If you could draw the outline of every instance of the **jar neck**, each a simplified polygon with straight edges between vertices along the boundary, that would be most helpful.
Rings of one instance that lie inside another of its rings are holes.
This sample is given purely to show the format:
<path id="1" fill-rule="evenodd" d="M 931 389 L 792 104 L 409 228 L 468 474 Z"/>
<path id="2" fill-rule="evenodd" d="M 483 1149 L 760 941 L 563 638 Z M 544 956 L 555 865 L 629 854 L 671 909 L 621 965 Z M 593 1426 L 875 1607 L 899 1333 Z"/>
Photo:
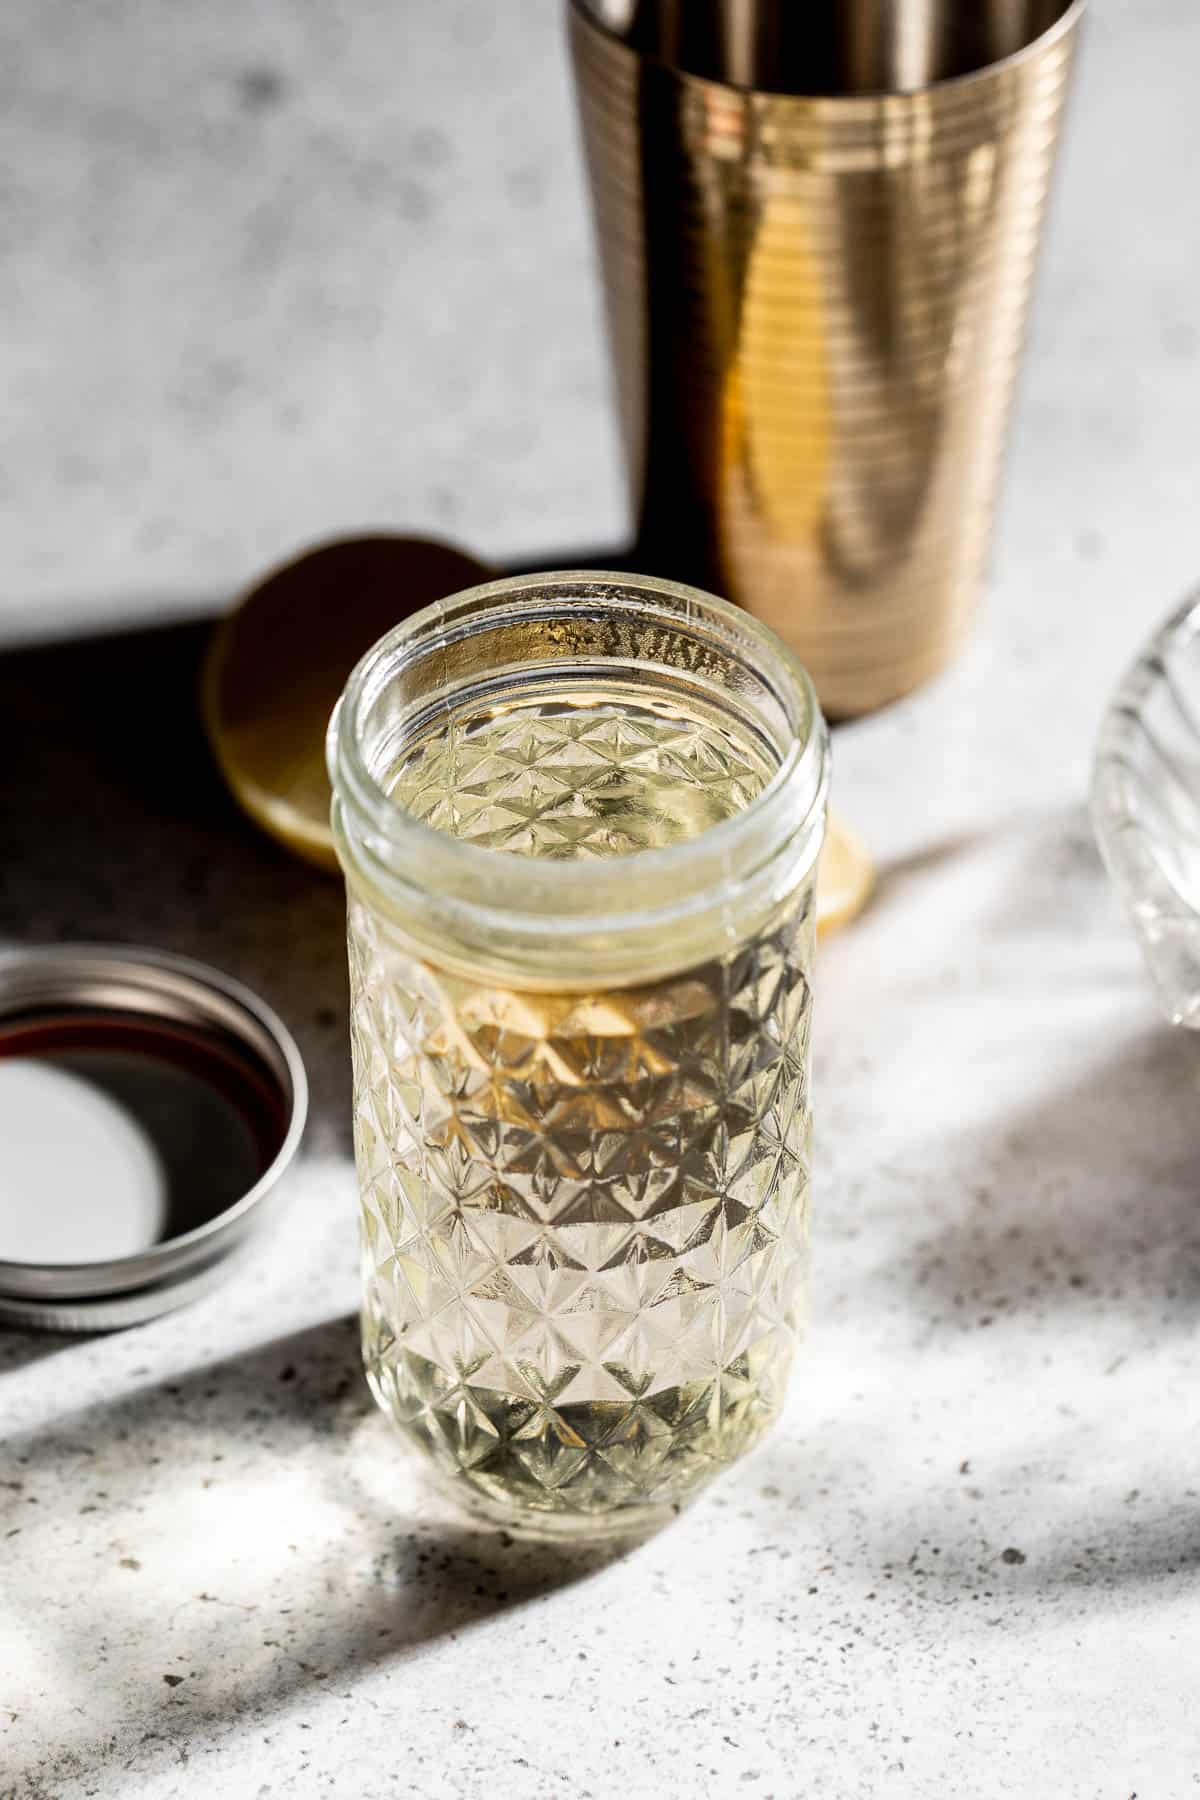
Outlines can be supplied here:
<path id="1" fill-rule="evenodd" d="M 417 952 L 447 964 L 536 987 L 567 989 L 639 984 L 687 969 L 730 950 L 762 926 L 812 876 L 823 833 L 829 770 L 827 734 L 808 676 L 776 638 L 739 609 L 674 583 L 574 571 L 491 583 L 416 614 L 369 652 L 350 679 L 329 731 L 335 842 L 351 891 L 388 919 Z M 464 689 L 519 667 L 524 674 L 582 665 L 591 675 L 635 669 L 642 678 L 683 679 L 754 730 L 771 753 L 775 773 L 746 808 L 686 841 L 626 855 L 565 862 L 495 851 L 431 828 L 397 806 L 384 789 L 385 770 L 415 719 L 452 709 Z M 522 648 L 537 643 L 536 655 L 521 663 Z"/>

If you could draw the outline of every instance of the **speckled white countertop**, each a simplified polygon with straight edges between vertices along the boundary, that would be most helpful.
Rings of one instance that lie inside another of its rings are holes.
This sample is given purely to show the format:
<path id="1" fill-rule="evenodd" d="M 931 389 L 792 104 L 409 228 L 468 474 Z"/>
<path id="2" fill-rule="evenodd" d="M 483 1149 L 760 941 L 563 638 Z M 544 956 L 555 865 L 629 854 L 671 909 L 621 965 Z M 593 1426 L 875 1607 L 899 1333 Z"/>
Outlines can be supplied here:
<path id="1" fill-rule="evenodd" d="M 1163 1026 L 1094 854 L 1083 809 L 1090 739 L 1104 694 L 1144 632 L 1200 574 L 1200 229 L 1194 0 L 1097 0 L 1042 285 L 992 586 L 972 651 L 946 680 L 838 738 L 837 798 L 885 868 L 871 913 L 822 955 L 817 1058 L 820 1112 L 811 1330 L 783 1427 L 674 1528 L 622 1559 L 533 1550 L 445 1518 L 369 1406 L 355 1360 L 354 1180 L 346 1143 L 345 1005 L 339 896 L 238 823 L 210 772 L 187 700 L 200 636 L 187 630 L 0 660 L 0 935 L 126 937 L 202 955 L 261 987 L 299 1030 L 314 1078 L 315 1116 L 285 1225 L 219 1296 L 138 1332 L 87 1342 L 0 1332 L 0 1795 L 25 1799 L 336 1796 L 338 1800 L 866 1796 L 1177 1800 L 1200 1788 L 1200 1044 Z M 555 7 L 340 5 L 147 9 L 20 0 L 4 9 L 0 132 L 15 146 L 1 299 L 11 383 L 0 623 L 14 637 L 210 605 L 264 560 L 309 535 L 372 521 L 448 529 L 511 558 L 619 537 L 618 490 Z"/>

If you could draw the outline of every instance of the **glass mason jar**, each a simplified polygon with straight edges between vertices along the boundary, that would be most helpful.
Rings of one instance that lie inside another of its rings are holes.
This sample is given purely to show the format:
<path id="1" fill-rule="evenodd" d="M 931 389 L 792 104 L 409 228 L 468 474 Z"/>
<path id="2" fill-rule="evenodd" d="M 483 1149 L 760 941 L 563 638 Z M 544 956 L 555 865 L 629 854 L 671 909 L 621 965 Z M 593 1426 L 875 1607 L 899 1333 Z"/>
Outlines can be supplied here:
<path id="1" fill-rule="evenodd" d="M 801 1301 L 808 1209 L 810 992 L 815 876 L 828 781 L 827 735 L 809 678 L 789 650 L 745 612 L 675 583 L 620 575 L 569 573 L 496 581 L 416 613 L 375 646 L 352 674 L 329 731 L 334 830 L 348 888 L 356 1154 L 361 1189 L 365 1366 L 377 1402 L 453 1481 L 462 1499 L 495 1519 L 548 1533 L 638 1528 L 666 1514 L 757 1441 L 781 1406 Z"/>

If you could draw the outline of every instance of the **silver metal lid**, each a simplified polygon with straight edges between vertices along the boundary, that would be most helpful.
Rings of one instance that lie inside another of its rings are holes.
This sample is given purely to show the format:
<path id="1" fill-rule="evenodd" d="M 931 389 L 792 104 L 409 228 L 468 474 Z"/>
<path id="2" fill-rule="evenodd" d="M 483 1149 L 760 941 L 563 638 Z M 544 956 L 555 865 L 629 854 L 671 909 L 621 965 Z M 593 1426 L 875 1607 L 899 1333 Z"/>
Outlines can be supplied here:
<path id="1" fill-rule="evenodd" d="M 232 1257 L 265 1219 L 269 1199 L 298 1147 L 307 1111 L 307 1078 L 296 1042 L 274 1012 L 246 987 L 205 966 L 155 951 L 104 946 L 55 946 L 0 951 L 0 1322 L 62 1330 L 109 1330 L 141 1322 L 197 1298 L 226 1277 Z"/>

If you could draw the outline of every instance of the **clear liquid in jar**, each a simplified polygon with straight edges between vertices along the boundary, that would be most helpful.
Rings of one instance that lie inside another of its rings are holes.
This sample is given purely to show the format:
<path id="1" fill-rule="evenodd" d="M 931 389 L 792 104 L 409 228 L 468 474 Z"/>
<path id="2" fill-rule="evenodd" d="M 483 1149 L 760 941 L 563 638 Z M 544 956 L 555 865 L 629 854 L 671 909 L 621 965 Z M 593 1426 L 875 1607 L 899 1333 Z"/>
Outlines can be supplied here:
<path id="1" fill-rule="evenodd" d="M 546 1530 L 624 1523 L 682 1500 L 754 1443 L 778 1411 L 791 1361 L 806 1239 L 809 1140 L 808 1065 L 813 898 L 811 877 L 768 922 L 698 964 L 642 988 L 533 993 L 445 967 L 411 949 L 402 932 L 352 895 L 350 920 L 357 1151 L 363 1197 L 364 1345 L 368 1376 L 380 1406 L 486 1510 L 510 1520 L 533 1515 Z M 634 896 L 637 852 L 688 840 L 747 805 L 774 773 L 767 748 L 697 703 L 613 681 L 611 688 L 546 682 L 438 715 L 403 748 L 388 781 L 392 798 L 436 828 L 492 849 L 551 859 L 628 856 Z"/>

